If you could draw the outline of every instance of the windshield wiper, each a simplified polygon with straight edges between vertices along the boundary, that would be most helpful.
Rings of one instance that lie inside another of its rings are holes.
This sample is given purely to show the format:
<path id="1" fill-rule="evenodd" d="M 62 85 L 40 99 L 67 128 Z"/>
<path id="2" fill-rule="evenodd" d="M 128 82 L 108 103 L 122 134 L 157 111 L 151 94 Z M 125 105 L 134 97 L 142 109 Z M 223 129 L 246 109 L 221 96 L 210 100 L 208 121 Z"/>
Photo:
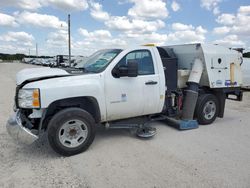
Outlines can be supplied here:
<path id="1" fill-rule="evenodd" d="M 83 72 L 88 73 L 98 73 L 95 71 L 86 69 L 85 67 L 72 67 Z"/>
<path id="2" fill-rule="evenodd" d="M 86 68 L 82 67 L 72 67 L 70 68 L 80 70 L 85 72 L 86 70 L 87 72 Z"/>

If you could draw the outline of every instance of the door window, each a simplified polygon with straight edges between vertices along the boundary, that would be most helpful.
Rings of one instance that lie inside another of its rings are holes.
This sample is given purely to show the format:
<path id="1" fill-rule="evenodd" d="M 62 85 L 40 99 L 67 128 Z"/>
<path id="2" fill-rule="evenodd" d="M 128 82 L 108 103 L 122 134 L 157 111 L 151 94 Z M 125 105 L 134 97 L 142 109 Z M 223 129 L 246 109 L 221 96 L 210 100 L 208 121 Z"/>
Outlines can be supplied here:
<path id="1" fill-rule="evenodd" d="M 119 63 L 118 62 L 117 67 L 127 65 L 127 62 L 130 60 L 135 60 L 138 64 L 138 75 L 147 75 L 154 74 L 154 69 L 153 60 L 150 51 L 146 50 L 140 50 L 138 51 L 133 51 L 129 53 L 121 59 Z"/>

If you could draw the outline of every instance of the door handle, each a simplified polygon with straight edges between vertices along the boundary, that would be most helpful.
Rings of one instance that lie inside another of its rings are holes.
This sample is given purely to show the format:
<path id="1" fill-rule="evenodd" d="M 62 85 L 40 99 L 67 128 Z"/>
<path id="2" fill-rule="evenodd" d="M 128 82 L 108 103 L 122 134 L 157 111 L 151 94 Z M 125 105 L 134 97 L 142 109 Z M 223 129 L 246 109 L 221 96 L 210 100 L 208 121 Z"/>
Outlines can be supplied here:
<path id="1" fill-rule="evenodd" d="M 145 82 L 145 85 L 155 85 L 159 82 L 155 81 L 149 81 Z"/>

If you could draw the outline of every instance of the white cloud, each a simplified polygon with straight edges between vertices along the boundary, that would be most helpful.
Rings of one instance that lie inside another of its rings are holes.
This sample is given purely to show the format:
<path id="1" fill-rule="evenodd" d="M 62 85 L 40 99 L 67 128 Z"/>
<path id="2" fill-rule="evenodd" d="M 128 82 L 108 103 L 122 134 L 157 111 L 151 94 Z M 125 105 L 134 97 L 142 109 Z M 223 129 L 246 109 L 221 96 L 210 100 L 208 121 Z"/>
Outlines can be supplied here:
<path id="1" fill-rule="evenodd" d="M 111 15 L 107 12 L 103 11 L 103 8 L 101 4 L 93 1 L 90 1 L 90 13 L 93 18 L 100 21 L 104 21 L 104 23 L 109 29 L 123 31 L 121 32 L 126 32 L 130 31 L 133 32 L 142 33 L 153 32 L 164 27 L 165 27 L 165 23 L 159 19 L 155 18 L 161 15 L 166 16 L 164 12 L 159 11 L 159 9 L 155 11 L 156 8 L 161 5 L 164 6 L 160 9 L 165 9 L 166 3 L 165 3 L 160 0 L 129 0 L 129 2 L 132 2 L 136 4 L 133 7 L 127 11 L 129 16 L 113 16 Z M 153 13 L 153 11 L 157 13 L 157 15 Z M 153 20 L 148 20 L 146 19 L 150 18 Z M 142 10 L 141 9 L 141 8 L 146 8 Z M 158 14 L 157 12 L 157 11 L 161 13 Z M 152 7 L 152 3 L 154 4 Z M 145 15 L 143 14 L 147 14 L 147 16 Z"/>
<path id="2" fill-rule="evenodd" d="M 138 33 L 142 33 L 151 32 L 157 31 L 157 30 L 162 28 L 165 27 L 165 23 L 163 21 L 159 20 L 151 21 L 147 21 L 140 19 L 135 19 L 129 20 L 127 17 L 123 16 L 114 16 L 104 23 L 111 29 L 123 31 L 134 31 Z"/>
<path id="3" fill-rule="evenodd" d="M 90 12 L 91 16 L 95 19 L 100 21 L 104 21 L 108 20 L 110 16 L 109 15 L 107 12 L 103 11 L 103 8 L 101 4 L 100 3 L 92 2 L 94 1 L 90 2 L 91 7 Z"/>
<path id="4" fill-rule="evenodd" d="M 232 47 L 242 47 L 249 46 L 250 44 L 249 40 L 250 38 L 250 34 L 249 36 L 250 31 L 250 27 L 249 23 L 250 17 L 250 6 L 240 6 L 237 11 L 237 13 L 233 14 L 224 13 L 219 16 L 216 20 L 222 26 L 216 27 L 212 30 L 214 34 L 219 34 L 223 35 L 228 34 L 224 38 L 216 40 L 213 42 L 217 43 Z"/>
<path id="5" fill-rule="evenodd" d="M 140 34 L 131 32 L 128 32 L 120 36 L 123 38 L 126 38 L 127 41 L 130 46 L 135 45 L 139 45 L 152 43 L 158 45 L 162 45 L 166 43 L 168 39 L 168 38 L 167 34 L 161 34 L 156 32 Z"/>
<path id="6" fill-rule="evenodd" d="M 173 28 L 174 32 L 171 32 L 168 36 L 168 41 L 174 43 L 178 42 L 185 43 L 204 42 L 206 38 L 205 39 L 205 34 L 208 31 L 201 26 L 195 27 L 192 25 L 188 25 L 180 23 L 173 23 L 172 26 L 172 30 Z"/>
<path id="7" fill-rule="evenodd" d="M 207 30 L 202 27 L 203 26 L 199 26 L 194 30 L 198 33 L 196 34 L 203 34 L 207 33 Z"/>
<path id="8" fill-rule="evenodd" d="M 220 10 L 219 7 L 215 7 L 213 10 L 213 14 L 216 15 L 220 14 Z"/>
<path id="9" fill-rule="evenodd" d="M 134 3 L 134 6 L 128 10 L 128 15 L 132 17 L 139 18 L 151 18 L 149 19 L 156 18 L 161 18 L 159 19 L 166 18 L 168 15 L 168 11 L 166 7 L 166 3 L 162 0 L 128 0 L 133 3 Z"/>
<path id="10" fill-rule="evenodd" d="M 89 7 L 88 6 L 87 0 L 1 0 L 0 2 L 0 6 L 3 7 L 17 7 L 23 9 L 30 10 L 34 10 L 47 6 L 51 6 L 67 11 L 78 11 L 85 10 Z"/>
<path id="11" fill-rule="evenodd" d="M 137 40 L 137 43 L 142 42 L 148 41 L 155 42 L 161 42 L 166 41 L 166 35 L 162 35 L 156 32 L 157 31 L 165 27 L 165 23 L 157 18 L 166 18 L 168 15 L 168 13 L 165 2 L 161 0 L 129 0 L 122 3 L 134 3 L 133 7 L 128 10 L 128 16 L 113 16 L 108 13 L 104 11 L 102 5 L 93 1 L 90 1 L 90 13 L 93 18 L 97 20 L 104 21 L 104 24 L 111 30 L 115 30 L 121 32 L 119 35 L 119 38 L 115 39 L 111 38 L 111 33 L 107 30 L 97 30 L 89 33 L 86 29 L 79 29 L 80 34 L 85 37 L 84 44 L 88 44 L 88 42 L 97 41 L 104 41 L 106 45 L 109 44 L 121 45 L 123 46 L 128 43 L 130 39 L 134 40 L 130 42 L 134 44 Z M 105 39 L 109 39 L 110 43 L 109 41 Z"/>
<path id="12" fill-rule="evenodd" d="M 57 30 L 53 32 L 51 32 L 49 33 L 46 40 L 46 43 L 42 45 L 40 45 L 39 53 L 42 54 L 54 55 L 63 54 L 68 54 L 68 35 L 67 31 L 63 30 Z M 75 38 L 71 37 L 71 49 L 73 49 L 74 39 Z M 73 53 L 73 50 L 72 51 Z"/>
<path id="13" fill-rule="evenodd" d="M 40 2 L 37 0 L 21 0 L 19 1 L 18 2 L 18 6 L 19 6 L 24 9 L 29 9 L 31 10 L 39 8 L 42 6 Z"/>
<path id="14" fill-rule="evenodd" d="M 195 27 L 191 25 L 187 25 L 180 23 L 175 23 L 171 26 L 175 29 L 167 34 L 162 34 L 155 31 L 156 32 L 146 33 L 141 33 L 130 31 L 125 32 L 122 36 L 124 38 L 128 41 L 133 44 L 138 44 L 153 43 L 158 45 L 171 44 L 189 43 L 200 42 L 204 42 L 206 38 L 205 37 L 205 33 L 207 33 L 207 29 L 206 31 L 202 26 Z"/>
<path id="15" fill-rule="evenodd" d="M 44 5 L 51 6 L 51 5 L 57 8 L 67 11 L 80 11 L 85 10 L 89 7 L 88 6 L 87 0 L 44 0 L 42 1 Z"/>
<path id="16" fill-rule="evenodd" d="M 183 43 L 187 43 L 204 42 L 205 40 L 205 36 L 202 34 L 198 34 L 193 30 L 186 30 L 184 31 L 177 31 L 173 33 L 170 33 L 168 36 L 170 41 L 174 42 Z"/>
<path id="17" fill-rule="evenodd" d="M 7 32 L 7 33 L 0 36 L 0 40 L 6 42 L 14 42 L 18 45 L 19 44 L 20 46 L 20 44 L 24 46 L 31 46 L 34 39 L 33 35 L 27 33 L 22 31 L 23 32 L 14 32 L 11 31 Z"/>
<path id="18" fill-rule="evenodd" d="M 235 15 L 231 14 L 229 14 L 223 13 L 225 14 L 221 14 L 216 20 L 216 22 L 217 22 L 224 25 L 230 25 L 234 24 L 236 19 Z"/>
<path id="19" fill-rule="evenodd" d="M 132 28 L 132 24 L 126 16 L 112 16 L 111 19 L 104 23 L 109 27 L 109 28 L 119 30 L 130 30 Z"/>
<path id="20" fill-rule="evenodd" d="M 249 23 L 250 17 L 250 6 L 240 6 L 236 15 L 236 21 L 234 25 L 232 27 L 231 32 L 235 34 L 238 34 L 239 36 L 246 37 L 249 39 L 250 39 L 250 34 L 249 36 L 250 31 L 250 27 Z"/>
<path id="21" fill-rule="evenodd" d="M 223 27 L 217 27 L 213 29 L 213 33 L 216 34 L 221 35 L 226 34 L 230 32 L 230 28 L 226 26 L 221 26 Z"/>
<path id="22" fill-rule="evenodd" d="M 176 31 L 187 30 L 193 29 L 195 28 L 191 25 L 187 25 L 180 23 L 173 23 L 172 25 L 172 29 Z"/>
<path id="23" fill-rule="evenodd" d="M 249 23 L 250 17 L 250 6 L 240 6 L 236 14 L 221 14 L 216 20 L 219 24 L 223 25 L 219 30 L 221 29 L 221 31 L 223 27 L 226 33 L 229 33 L 234 35 L 238 35 L 239 38 L 245 37 L 249 38 L 250 37 L 249 32 L 250 34 L 250 27 Z M 217 30 L 218 32 L 218 29 L 215 28 L 215 34 Z"/>
<path id="24" fill-rule="evenodd" d="M 250 6 L 240 6 L 240 8 L 238 10 L 239 13 L 244 14 L 250 14 Z"/>
<path id="25" fill-rule="evenodd" d="M 0 49 L 1 53 L 9 53 L 11 54 L 22 53 L 26 54 L 25 53 L 27 54 L 28 51 L 26 47 L 22 46 L 17 46 L 19 45 L 13 44 L 1 43 L 0 45 Z"/>
<path id="26" fill-rule="evenodd" d="M 66 31 L 62 30 L 57 30 L 59 31 L 49 33 L 48 35 L 48 39 L 46 40 L 47 44 L 51 45 L 52 46 L 58 46 L 56 47 L 60 46 L 60 48 L 62 47 L 66 47 L 68 43 L 68 33 Z"/>
<path id="27" fill-rule="evenodd" d="M 62 29 L 66 29 L 67 27 L 67 23 L 63 21 L 60 21 L 58 17 L 51 15 L 35 13 L 25 11 L 21 13 L 16 15 L 17 17 L 17 19 L 20 24 L 31 25 L 41 27 L 51 28 Z"/>
<path id="28" fill-rule="evenodd" d="M 112 36 L 112 34 L 107 30 L 97 30 L 91 31 L 91 32 L 83 28 L 79 28 L 78 31 L 82 37 L 82 40 L 79 40 L 73 43 L 72 46 L 74 51 L 79 54 L 85 54 L 89 55 L 91 53 L 100 49 L 109 48 L 123 48 L 127 46 L 127 42 L 121 38 Z"/>
<path id="29" fill-rule="evenodd" d="M 210 11 L 213 11 L 213 15 L 214 14 L 216 15 L 220 13 L 219 7 L 219 3 L 223 1 L 221 0 L 201 0 L 201 7 L 202 7 Z"/>
<path id="30" fill-rule="evenodd" d="M 175 12 L 178 12 L 176 11 L 180 10 L 180 5 L 175 1 L 173 1 L 171 5 L 172 10 Z"/>
<path id="31" fill-rule="evenodd" d="M 203 7 L 207 9 L 208 10 L 212 10 L 213 8 L 218 6 L 218 4 L 222 1 L 220 0 L 201 0 L 201 7 Z"/>
<path id="32" fill-rule="evenodd" d="M 223 45 L 225 46 L 232 47 L 245 46 L 245 43 L 239 39 L 237 35 L 229 35 L 227 36 L 226 36 L 222 39 L 215 40 L 214 43 L 217 44 Z"/>
<path id="33" fill-rule="evenodd" d="M 85 37 L 86 40 L 90 41 L 94 41 L 107 40 L 111 39 L 112 35 L 111 34 L 108 30 L 96 30 L 92 32 L 89 32 L 85 29 L 81 28 L 78 30 L 81 35 Z"/>
<path id="34" fill-rule="evenodd" d="M 111 47 L 113 45 L 119 46 L 123 46 L 126 45 L 126 42 L 123 40 L 119 38 L 112 37 L 112 34 L 107 30 L 97 30 L 90 32 L 88 30 L 81 28 L 78 29 L 78 30 L 80 34 L 84 37 L 84 39 L 82 43 L 89 45 L 96 46 L 97 50 L 98 49 L 101 47 Z"/>
<path id="35" fill-rule="evenodd" d="M 34 10 L 39 8 L 42 7 L 41 0 L 1 0 L 0 3 L 0 7 L 12 7 L 10 6 L 21 8 L 23 9 Z"/>
<path id="36" fill-rule="evenodd" d="M 0 13 L 0 26 L 9 26 L 14 27 L 18 26 L 17 21 L 16 23 L 15 17 L 11 16 L 6 14 Z"/>

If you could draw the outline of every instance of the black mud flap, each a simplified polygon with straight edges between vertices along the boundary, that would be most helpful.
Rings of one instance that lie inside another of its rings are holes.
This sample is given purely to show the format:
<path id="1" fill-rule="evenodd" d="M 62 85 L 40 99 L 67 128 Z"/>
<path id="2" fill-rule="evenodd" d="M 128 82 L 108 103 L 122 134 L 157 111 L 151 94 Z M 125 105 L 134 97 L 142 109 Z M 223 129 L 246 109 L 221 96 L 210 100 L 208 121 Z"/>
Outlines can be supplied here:
<path id="1" fill-rule="evenodd" d="M 226 95 L 226 99 L 237 101 L 242 101 L 243 97 L 243 91 L 241 90 L 235 90 L 233 91 L 227 92 Z"/>

